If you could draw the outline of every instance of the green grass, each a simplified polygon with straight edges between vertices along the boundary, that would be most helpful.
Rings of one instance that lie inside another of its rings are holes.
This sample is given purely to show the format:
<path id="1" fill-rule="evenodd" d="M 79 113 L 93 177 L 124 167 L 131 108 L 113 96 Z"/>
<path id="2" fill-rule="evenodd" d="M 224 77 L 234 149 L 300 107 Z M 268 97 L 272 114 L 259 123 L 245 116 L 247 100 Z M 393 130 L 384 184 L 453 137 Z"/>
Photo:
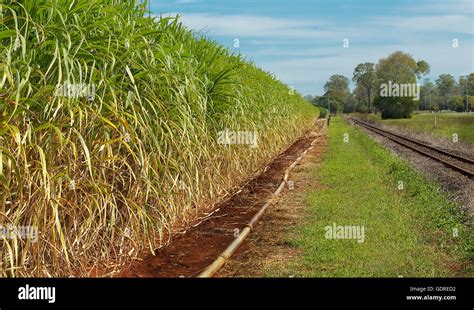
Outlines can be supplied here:
<path id="1" fill-rule="evenodd" d="M 298 230 L 295 237 L 290 238 L 289 243 L 301 250 L 301 257 L 296 261 L 267 270 L 269 276 L 336 277 L 411 277 L 448 276 L 468 273 L 464 264 L 472 253 L 472 229 L 465 228 L 462 224 L 464 217 L 457 210 L 456 206 L 448 201 L 440 194 L 437 186 L 427 181 L 405 162 L 395 157 L 357 128 L 348 125 L 339 118 L 334 118 L 329 129 L 329 145 L 322 164 L 314 173 L 317 189 L 307 193 L 307 206 L 311 215 Z M 334 224 L 341 225 L 363 225 L 365 229 L 365 242 L 359 243 L 354 240 L 329 240 L 325 238 L 325 226 Z M 458 228 L 459 234 L 458 238 L 453 238 L 453 228 Z M 346 132 L 349 136 L 349 143 L 343 143 L 343 136 Z M 398 190 L 399 181 L 404 181 L 404 190 Z"/>
<path id="2" fill-rule="evenodd" d="M 318 111 L 272 75 L 206 37 L 190 31 L 176 18 L 148 18 L 147 1 L 129 0 L 2 0 L 0 19 L 0 224 L 38 227 L 40 234 L 36 243 L 21 239 L 4 239 L 0 245 L 0 276 L 67 276 L 73 273 L 87 276 L 87 269 L 109 265 L 120 266 L 133 255 L 164 245 L 177 223 L 184 224 L 221 198 L 314 124 Z M 257 132 L 258 148 L 237 145 L 225 146 L 217 143 L 218 132 L 226 130 Z M 65 83 L 95 86 L 95 98 L 57 96 L 56 87 Z"/>
<path id="3" fill-rule="evenodd" d="M 436 128 L 435 125 L 435 114 L 422 113 L 424 114 L 415 114 L 409 119 L 394 119 L 380 120 L 380 117 L 370 116 L 370 118 L 382 124 L 409 128 L 417 131 L 430 133 L 436 136 L 447 137 L 452 140 L 453 134 L 457 134 L 459 138 L 459 141 L 470 143 L 474 143 L 474 114 L 462 113 L 436 113 Z"/>

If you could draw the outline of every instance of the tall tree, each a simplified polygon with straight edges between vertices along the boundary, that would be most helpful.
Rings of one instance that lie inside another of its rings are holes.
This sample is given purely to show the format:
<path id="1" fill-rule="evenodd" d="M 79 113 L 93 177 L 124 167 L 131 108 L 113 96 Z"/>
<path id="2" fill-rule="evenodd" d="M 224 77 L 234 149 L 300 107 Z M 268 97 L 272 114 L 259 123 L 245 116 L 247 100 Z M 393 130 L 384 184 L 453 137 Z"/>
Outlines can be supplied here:
<path id="1" fill-rule="evenodd" d="M 474 73 L 470 73 L 467 79 L 468 87 L 468 94 L 469 96 L 473 96 L 474 94 Z"/>
<path id="2" fill-rule="evenodd" d="M 460 112 L 464 111 L 465 107 L 462 96 L 457 95 L 449 98 L 449 109 L 453 111 Z"/>
<path id="3" fill-rule="evenodd" d="M 417 61 L 409 54 L 398 51 L 391 54 L 386 58 L 380 59 L 376 67 L 377 84 L 381 86 L 391 85 L 412 84 L 416 84 L 416 79 L 419 78 L 425 74 L 429 73 L 430 67 L 425 61 Z M 384 96 L 380 93 L 378 93 L 375 100 L 375 105 L 382 111 L 382 118 L 407 118 L 411 116 L 412 111 L 416 108 L 417 104 L 411 97 Z"/>
<path id="4" fill-rule="evenodd" d="M 325 96 L 331 101 L 331 110 L 334 104 L 337 111 L 332 110 L 332 112 L 342 112 L 342 107 L 346 101 L 350 93 L 349 86 L 349 79 L 345 76 L 335 74 L 337 75 L 332 75 L 326 83 L 324 87 L 325 92 Z"/>
<path id="5" fill-rule="evenodd" d="M 464 104 L 466 112 L 470 110 L 470 103 L 471 103 L 470 99 L 474 94 L 474 73 L 472 73 L 467 76 L 460 76 L 459 79 L 460 94 L 463 98 L 463 99 Z"/>
<path id="6" fill-rule="evenodd" d="M 449 108 L 449 100 L 451 96 L 455 95 L 456 86 L 456 82 L 453 76 L 449 74 L 441 74 L 437 80 L 436 79 L 436 83 L 439 94 L 443 101 L 443 108 Z"/>
<path id="7" fill-rule="evenodd" d="M 429 64 L 425 61 L 423 60 L 421 60 L 417 62 L 417 66 L 415 72 L 415 76 L 416 74 L 417 78 L 420 78 L 430 72 L 430 68 Z"/>
<path id="8" fill-rule="evenodd" d="M 361 63 L 354 69 L 352 81 L 356 83 L 358 88 L 359 87 L 363 88 L 365 92 L 367 100 L 368 112 L 370 115 L 371 111 L 371 106 L 372 96 L 374 92 L 376 85 L 377 75 L 376 77 L 375 65 L 372 63 Z"/>
<path id="9" fill-rule="evenodd" d="M 343 108 L 343 113 L 352 113 L 356 112 L 358 104 L 358 100 L 356 97 L 355 93 L 350 93 L 347 97 L 346 101 Z"/>
<path id="10" fill-rule="evenodd" d="M 433 110 L 434 108 L 434 103 L 436 102 L 437 98 L 436 88 L 435 84 L 430 81 L 430 79 L 426 78 L 423 84 L 420 88 L 420 100 L 419 109 L 422 110 Z"/>
<path id="11" fill-rule="evenodd" d="M 354 95 L 358 102 L 357 107 L 357 112 L 366 113 L 368 113 L 367 96 L 366 89 L 359 83 L 358 83 L 353 91 Z"/>

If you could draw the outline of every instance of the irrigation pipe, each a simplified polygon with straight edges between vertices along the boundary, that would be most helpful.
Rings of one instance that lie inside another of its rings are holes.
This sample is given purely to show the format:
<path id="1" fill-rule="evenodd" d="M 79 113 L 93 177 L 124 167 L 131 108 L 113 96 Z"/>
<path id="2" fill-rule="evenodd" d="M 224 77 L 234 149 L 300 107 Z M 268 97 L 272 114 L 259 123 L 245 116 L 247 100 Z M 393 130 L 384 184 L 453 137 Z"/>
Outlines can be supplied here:
<path id="1" fill-rule="evenodd" d="M 319 138 L 319 136 L 313 140 L 309 148 L 304 151 L 286 170 L 283 178 L 278 188 L 267 201 L 263 206 L 253 217 L 247 225 L 243 228 L 239 234 L 227 248 L 203 271 L 196 277 L 201 278 L 209 278 L 214 276 L 219 270 L 229 259 L 243 242 L 250 233 L 254 227 L 256 223 L 260 220 L 263 215 L 265 211 L 273 202 L 275 197 L 278 196 L 285 186 L 288 181 L 289 173 L 315 145 Z"/>

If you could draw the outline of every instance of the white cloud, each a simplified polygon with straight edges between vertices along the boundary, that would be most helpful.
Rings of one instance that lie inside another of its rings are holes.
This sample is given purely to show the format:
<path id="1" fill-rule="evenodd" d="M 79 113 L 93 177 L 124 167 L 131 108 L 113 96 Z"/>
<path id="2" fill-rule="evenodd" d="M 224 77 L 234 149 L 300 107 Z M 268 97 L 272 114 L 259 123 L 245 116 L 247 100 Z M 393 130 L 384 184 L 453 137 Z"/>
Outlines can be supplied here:
<path id="1" fill-rule="evenodd" d="M 431 16 L 417 16 L 409 17 L 405 16 L 389 17 L 377 17 L 373 19 L 374 23 L 381 26 L 390 27 L 403 31 L 406 33 L 410 34 L 414 31 L 433 32 L 455 32 L 469 34 L 473 34 L 473 26 L 472 15 L 471 17 L 464 15 L 435 15 Z"/>
<path id="2" fill-rule="evenodd" d="M 433 0 L 423 4 L 419 4 L 415 6 L 407 8 L 406 10 L 413 13 L 426 14 L 444 14 L 448 15 L 467 14 L 473 14 L 474 6 L 472 0 L 457 0 L 455 4 L 453 1 L 439 0 Z"/>
<path id="3" fill-rule="evenodd" d="M 237 38 L 241 37 L 264 38 L 284 38 L 301 39 L 322 38 L 335 37 L 341 35 L 340 31 L 334 30 L 321 30 L 323 24 L 314 20 L 309 20 L 282 18 L 277 18 L 265 16 L 251 15 L 222 15 L 207 13 L 186 13 L 181 15 L 181 21 L 188 27 L 193 30 L 207 32 L 211 35 L 229 36 Z M 170 13 L 166 15 L 176 15 L 176 13 Z"/>

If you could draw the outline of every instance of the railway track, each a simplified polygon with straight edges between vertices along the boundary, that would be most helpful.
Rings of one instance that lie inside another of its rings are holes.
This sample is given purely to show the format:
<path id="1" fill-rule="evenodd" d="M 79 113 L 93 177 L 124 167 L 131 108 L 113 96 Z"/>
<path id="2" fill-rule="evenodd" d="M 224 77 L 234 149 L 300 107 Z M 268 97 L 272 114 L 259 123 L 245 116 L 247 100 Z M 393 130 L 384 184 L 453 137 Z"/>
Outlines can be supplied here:
<path id="1" fill-rule="evenodd" d="M 458 172 L 471 178 L 474 178 L 474 160 L 453 153 L 412 139 L 406 137 L 380 128 L 357 119 L 349 118 L 352 122 L 372 132 L 374 132 L 391 140 L 420 154 L 442 163 L 446 166 Z"/>

